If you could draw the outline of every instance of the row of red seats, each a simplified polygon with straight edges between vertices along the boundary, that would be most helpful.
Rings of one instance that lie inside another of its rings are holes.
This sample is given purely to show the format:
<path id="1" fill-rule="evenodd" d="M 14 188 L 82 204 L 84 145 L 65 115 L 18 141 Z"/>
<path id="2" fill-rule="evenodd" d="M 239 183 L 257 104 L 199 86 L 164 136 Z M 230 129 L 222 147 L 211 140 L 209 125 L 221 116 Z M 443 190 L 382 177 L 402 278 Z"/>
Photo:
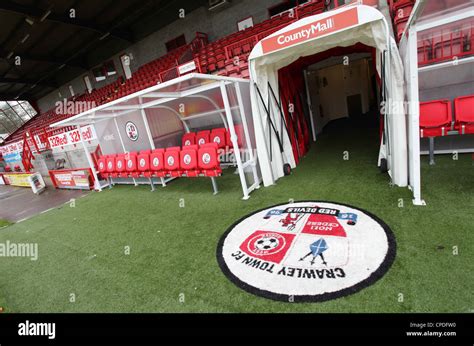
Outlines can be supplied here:
<path id="1" fill-rule="evenodd" d="M 431 137 L 447 136 L 449 131 L 455 130 L 459 132 L 459 134 L 474 134 L 474 95 L 469 95 L 456 98 L 454 102 L 455 119 L 453 119 L 452 110 L 452 103 L 448 100 L 436 100 L 420 103 L 420 138 Z"/>
<path id="2" fill-rule="evenodd" d="M 397 41 L 399 41 L 401 38 L 406 26 L 411 13 L 415 4 L 415 0 L 398 0 L 392 4 L 391 9 L 391 13 L 396 34 Z"/>
<path id="3" fill-rule="evenodd" d="M 430 29 L 419 34 L 418 47 L 418 55 L 419 65 L 423 66 L 431 63 L 435 63 L 452 60 L 455 57 L 459 59 L 470 55 L 474 55 L 474 19 L 468 19 L 468 20 Z"/>
<path id="4" fill-rule="evenodd" d="M 193 145 L 202 145 L 210 143 L 215 143 L 219 149 L 228 148 L 232 148 L 233 146 L 230 136 L 230 132 L 225 128 L 216 128 L 211 130 L 205 130 L 197 132 L 190 132 L 183 135 L 182 140 L 182 146 L 185 147 Z M 242 125 L 240 124 L 234 126 L 235 131 L 237 136 L 237 140 L 239 148 L 242 148 L 244 134 Z"/>
<path id="5" fill-rule="evenodd" d="M 298 11 L 294 11 L 291 15 L 287 12 L 264 21 L 244 30 L 230 35 L 208 45 L 195 55 L 198 60 L 202 73 L 216 73 L 223 76 L 249 78 L 247 59 L 255 44 L 265 37 L 294 21 L 300 18 L 319 13 L 324 12 L 324 1 L 318 0 L 299 6 Z M 239 57 L 240 62 L 236 65 L 234 57 Z"/>
<path id="6" fill-rule="evenodd" d="M 182 149 L 179 147 L 173 147 L 165 149 L 147 150 L 136 153 L 136 152 L 112 155 L 101 156 L 98 160 L 98 169 L 101 177 L 105 179 L 114 178 L 149 178 L 156 177 L 160 178 L 171 177 L 196 177 L 200 176 L 213 177 L 221 176 L 222 172 L 217 151 L 217 144 L 210 143 L 200 146 L 189 146 Z"/>

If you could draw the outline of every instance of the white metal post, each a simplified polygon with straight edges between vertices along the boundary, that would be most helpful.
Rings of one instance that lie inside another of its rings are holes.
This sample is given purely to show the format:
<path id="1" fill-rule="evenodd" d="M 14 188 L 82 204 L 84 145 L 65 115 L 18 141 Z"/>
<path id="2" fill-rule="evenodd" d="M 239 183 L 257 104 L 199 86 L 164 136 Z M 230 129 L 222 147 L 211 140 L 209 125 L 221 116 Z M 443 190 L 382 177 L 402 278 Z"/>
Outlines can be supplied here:
<path id="1" fill-rule="evenodd" d="M 149 126 L 144 108 L 140 108 L 141 113 L 145 127 L 149 140 L 151 149 L 154 150 L 155 150 L 155 146 L 151 132 Z M 141 107 L 142 104 L 142 99 L 140 96 L 139 101 Z"/>
<path id="2" fill-rule="evenodd" d="M 122 148 L 124 153 L 127 153 L 127 150 L 123 141 L 123 139 L 121 135 L 120 129 L 118 125 L 118 123 L 116 117 L 113 118 L 116 128 L 119 138 Z M 136 181 L 135 178 L 132 178 L 135 186 L 139 186 L 138 185 Z"/>
<path id="3" fill-rule="evenodd" d="M 229 129 L 231 134 L 231 139 L 234 149 L 234 154 L 236 158 L 237 164 L 243 192 L 244 196 L 243 199 L 245 200 L 249 199 L 248 187 L 245 178 L 245 174 L 244 172 L 238 144 L 237 137 L 235 130 L 227 92 L 225 83 L 221 81 L 220 85 L 221 93 L 223 100 L 226 113 L 227 121 L 229 125 Z"/>
<path id="4" fill-rule="evenodd" d="M 100 191 L 102 191 L 96 170 L 93 162 L 92 159 L 83 139 L 80 125 L 77 125 L 77 127 L 83 148 L 85 152 L 86 158 L 88 162 L 90 168 L 94 177 L 95 182 L 94 183 L 94 188 Z"/>
<path id="5" fill-rule="evenodd" d="M 235 82 L 234 85 L 236 90 L 237 100 L 241 116 L 242 122 L 244 129 L 244 133 L 247 145 L 247 149 L 249 152 L 249 156 L 252 163 L 252 170 L 254 178 L 254 184 L 259 185 L 259 179 L 256 166 L 257 163 L 254 154 L 250 137 L 247 120 L 247 116 L 245 112 L 245 108 L 243 104 L 242 96 L 240 86 L 238 82 Z"/>
<path id="6" fill-rule="evenodd" d="M 408 71 L 409 75 L 407 79 L 407 92 L 409 104 L 408 110 L 409 124 L 408 134 L 409 138 L 409 144 L 411 144 L 409 156 L 410 161 L 409 163 L 411 176 L 410 181 L 414 199 L 413 200 L 413 205 L 426 205 L 425 201 L 422 200 L 421 195 L 421 183 L 420 160 L 420 145 L 419 122 L 419 92 L 418 69 L 418 59 L 417 36 L 417 32 L 416 27 L 411 27 L 409 31 L 407 47 L 408 61 Z"/>

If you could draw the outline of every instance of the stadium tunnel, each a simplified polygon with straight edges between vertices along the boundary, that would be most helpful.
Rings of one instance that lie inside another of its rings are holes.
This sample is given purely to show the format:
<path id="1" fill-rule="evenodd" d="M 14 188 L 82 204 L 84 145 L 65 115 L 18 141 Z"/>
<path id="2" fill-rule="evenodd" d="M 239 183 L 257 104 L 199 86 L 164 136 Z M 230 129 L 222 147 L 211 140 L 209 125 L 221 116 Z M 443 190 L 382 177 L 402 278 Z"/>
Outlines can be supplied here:
<path id="1" fill-rule="evenodd" d="M 388 107 L 382 107 L 378 166 L 388 172 L 394 184 L 403 187 L 408 185 L 408 170 L 406 116 L 399 107 L 391 107 L 391 103 L 403 103 L 404 95 L 402 62 L 384 15 L 375 8 L 363 5 L 354 5 L 299 20 L 264 39 L 255 46 L 249 58 L 251 85 L 251 96 L 258 156 L 264 185 L 269 186 L 289 172 L 289 168 L 295 168 L 309 148 L 310 144 L 329 122 L 341 118 L 368 114 L 381 102 L 385 102 Z M 346 73 L 353 74 L 347 81 L 343 77 Z M 318 93 L 327 93 L 318 102 Z M 348 66 L 344 66 L 346 57 L 349 61 Z"/>

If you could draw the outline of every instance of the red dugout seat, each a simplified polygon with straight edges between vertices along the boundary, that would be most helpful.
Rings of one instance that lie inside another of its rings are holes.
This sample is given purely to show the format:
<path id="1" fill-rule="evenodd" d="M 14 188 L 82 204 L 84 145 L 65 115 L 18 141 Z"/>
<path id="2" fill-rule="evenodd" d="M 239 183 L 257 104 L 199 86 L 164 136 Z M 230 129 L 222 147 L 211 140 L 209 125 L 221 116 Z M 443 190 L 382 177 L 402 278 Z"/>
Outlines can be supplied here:
<path id="1" fill-rule="evenodd" d="M 167 149 L 164 156 L 164 161 L 165 169 L 170 176 L 173 177 L 179 177 L 181 174 L 180 169 L 179 171 L 180 165 L 180 152 L 179 150 L 175 150 L 171 148 L 173 150 Z"/>
<path id="2" fill-rule="evenodd" d="M 182 145 L 183 147 L 192 145 L 196 144 L 196 134 L 192 132 L 191 132 L 183 135 L 182 140 Z"/>
<path id="3" fill-rule="evenodd" d="M 112 174 L 115 173 L 115 155 L 108 155 L 106 161 L 107 168 L 106 169 L 106 176 L 108 177 L 112 177 Z"/>
<path id="4" fill-rule="evenodd" d="M 220 167 L 217 149 L 218 149 L 218 145 L 214 143 L 215 144 L 209 144 L 204 146 L 199 149 L 198 154 L 198 166 L 201 170 L 204 175 L 210 177 L 216 177 L 222 175 L 222 170 Z"/>
<path id="5" fill-rule="evenodd" d="M 101 176 L 104 178 L 106 177 L 105 175 L 107 171 L 106 166 L 106 158 L 105 156 L 101 156 L 98 160 L 98 170 Z"/>
<path id="6" fill-rule="evenodd" d="M 226 147 L 226 138 L 227 130 L 224 128 L 218 128 L 212 130 L 210 136 L 210 143 L 216 143 L 220 149 Z"/>
<path id="7" fill-rule="evenodd" d="M 210 130 L 205 130 L 205 131 L 201 131 L 197 133 L 196 138 L 196 144 L 201 145 L 208 143 L 209 143 Z"/>
<path id="8" fill-rule="evenodd" d="M 114 178 L 118 178 L 126 176 L 126 174 L 124 174 L 126 167 L 125 159 L 123 154 L 119 154 L 115 159 L 115 173 L 112 174 L 113 179 Z"/>
<path id="9" fill-rule="evenodd" d="M 150 172 L 150 154 L 148 153 L 141 153 L 141 154 L 137 156 L 137 160 L 138 170 L 139 174 L 146 176 L 146 174 Z"/>
<path id="10" fill-rule="evenodd" d="M 241 124 L 237 124 L 239 125 L 234 125 L 234 129 L 236 133 L 237 137 L 237 140 L 239 148 L 242 148 L 243 144 L 244 134 L 243 125 Z M 226 136 L 226 143 L 229 148 L 232 148 L 231 150 L 233 150 L 233 146 L 230 136 L 230 130 L 228 130 Z"/>
<path id="11" fill-rule="evenodd" d="M 166 175 L 165 167 L 164 162 L 164 156 L 165 150 L 163 149 L 157 149 L 152 152 L 150 156 L 150 167 L 151 175 L 155 175 L 159 177 L 165 177 Z"/>
<path id="12" fill-rule="evenodd" d="M 195 177 L 199 176 L 200 172 L 198 168 L 197 151 L 196 147 L 185 147 L 180 153 L 180 167 L 182 175 L 189 177 Z"/>
<path id="13" fill-rule="evenodd" d="M 137 178 L 139 175 L 137 169 L 137 154 L 135 153 L 127 153 L 129 154 L 125 154 L 126 164 L 126 170 L 131 177 Z"/>
<path id="14" fill-rule="evenodd" d="M 459 131 L 460 134 L 474 134 L 474 95 L 469 95 L 467 96 L 459 97 L 454 100 L 455 114 L 456 120 L 455 125 L 455 129 Z"/>
<path id="15" fill-rule="evenodd" d="M 422 138 L 429 137 L 445 136 L 451 128 L 452 119 L 451 102 L 448 100 L 433 100 L 435 101 L 424 102 L 420 103 L 420 135 Z"/>

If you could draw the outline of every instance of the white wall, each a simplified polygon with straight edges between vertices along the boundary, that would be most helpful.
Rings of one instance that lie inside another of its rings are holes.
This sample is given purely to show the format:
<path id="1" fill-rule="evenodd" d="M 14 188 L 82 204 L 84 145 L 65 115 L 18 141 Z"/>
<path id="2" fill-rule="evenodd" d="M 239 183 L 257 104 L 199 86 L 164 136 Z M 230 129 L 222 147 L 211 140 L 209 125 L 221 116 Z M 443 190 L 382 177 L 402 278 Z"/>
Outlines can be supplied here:
<path id="1" fill-rule="evenodd" d="M 317 133 L 321 132 L 323 127 L 328 123 L 333 120 L 350 116 L 349 115 L 346 98 L 352 95 L 360 94 L 362 101 L 362 109 L 363 113 L 367 113 L 370 109 L 374 96 L 371 86 L 371 70 L 367 59 L 360 59 L 362 60 L 353 61 L 347 66 L 340 64 L 309 71 L 308 78 L 308 85 L 310 92 L 312 107 Z M 320 115 L 320 105 L 323 111 Z M 324 86 L 324 80 L 328 82 Z"/>

